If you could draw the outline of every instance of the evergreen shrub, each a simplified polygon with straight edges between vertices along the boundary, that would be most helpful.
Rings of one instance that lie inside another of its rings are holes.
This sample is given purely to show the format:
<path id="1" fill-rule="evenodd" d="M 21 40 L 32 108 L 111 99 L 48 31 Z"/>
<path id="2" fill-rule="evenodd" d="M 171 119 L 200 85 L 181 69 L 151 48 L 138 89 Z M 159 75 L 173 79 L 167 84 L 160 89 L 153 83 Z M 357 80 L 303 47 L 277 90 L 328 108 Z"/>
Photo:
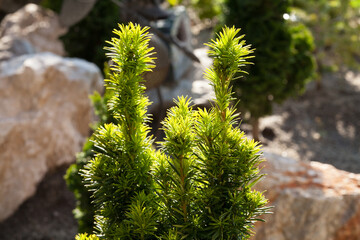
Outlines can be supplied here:
<path id="1" fill-rule="evenodd" d="M 253 127 L 253 133 L 254 139 L 259 140 L 258 118 L 272 113 L 272 103 L 281 103 L 288 98 L 299 94 L 304 91 L 306 83 L 314 77 L 315 62 L 313 57 L 314 43 L 311 33 L 305 26 L 298 22 L 294 22 L 285 19 L 290 12 L 290 0 L 225 0 L 226 10 L 223 17 L 226 24 L 235 26 L 241 28 L 247 41 L 251 42 L 255 50 L 253 64 L 246 69 L 250 74 L 233 82 L 237 98 L 240 99 L 239 106 L 241 109 L 250 113 Z"/>
<path id="2" fill-rule="evenodd" d="M 107 49 L 114 64 L 110 76 L 106 81 L 106 88 L 113 93 L 107 104 L 109 113 L 114 117 L 112 123 L 105 123 L 98 128 L 92 137 L 94 155 L 81 171 L 86 187 L 91 191 L 95 212 L 95 235 L 79 234 L 76 239 L 81 240 L 108 239 L 247 239 L 251 236 L 254 223 L 261 220 L 259 216 L 268 212 L 267 201 L 263 195 L 251 188 L 263 177 L 259 172 L 259 165 L 262 161 L 259 145 L 253 140 L 249 140 L 238 127 L 238 116 L 235 107 L 231 105 L 232 97 L 231 82 L 236 74 L 245 66 L 252 51 L 242 38 L 237 36 L 239 29 L 225 27 L 215 40 L 208 44 L 210 48 L 209 54 L 214 58 L 213 66 L 207 70 L 205 76 L 213 86 L 216 97 L 210 109 L 194 109 L 189 98 L 180 96 L 175 102 L 177 105 L 168 110 L 167 116 L 163 122 L 165 136 L 158 151 L 153 146 L 154 139 L 149 133 L 150 117 L 147 112 L 148 98 L 145 94 L 143 74 L 154 67 L 152 48 L 148 47 L 150 37 L 147 32 L 148 28 L 130 23 L 113 30 L 117 37 L 112 38 Z"/>

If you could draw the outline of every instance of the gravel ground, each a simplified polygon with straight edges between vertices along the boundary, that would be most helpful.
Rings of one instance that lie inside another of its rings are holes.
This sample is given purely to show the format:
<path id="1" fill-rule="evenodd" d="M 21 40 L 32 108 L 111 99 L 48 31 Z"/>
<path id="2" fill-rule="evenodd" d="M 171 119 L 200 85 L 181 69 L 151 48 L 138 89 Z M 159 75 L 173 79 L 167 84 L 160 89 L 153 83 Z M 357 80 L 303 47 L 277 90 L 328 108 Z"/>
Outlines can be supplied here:
<path id="1" fill-rule="evenodd" d="M 356 74 L 350 72 L 343 74 L 331 74 L 324 76 L 322 81 L 323 87 L 320 91 L 315 89 L 315 84 L 309 84 L 307 91 L 299 98 L 286 101 L 282 106 L 276 106 L 273 115 L 263 118 L 260 124 L 262 128 L 272 129 L 275 136 L 273 140 L 263 138 L 264 150 L 276 153 L 304 161 L 316 161 L 331 164 L 340 169 L 355 173 L 360 173 L 360 74 Z"/>

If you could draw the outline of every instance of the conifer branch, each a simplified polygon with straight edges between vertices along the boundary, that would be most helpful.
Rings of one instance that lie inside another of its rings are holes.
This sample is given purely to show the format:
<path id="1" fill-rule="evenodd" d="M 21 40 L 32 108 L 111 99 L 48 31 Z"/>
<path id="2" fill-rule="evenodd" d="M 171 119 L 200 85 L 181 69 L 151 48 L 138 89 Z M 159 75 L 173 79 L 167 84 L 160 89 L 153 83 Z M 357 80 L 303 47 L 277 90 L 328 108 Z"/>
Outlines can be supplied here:
<path id="1" fill-rule="evenodd" d="M 208 44 L 210 48 L 209 55 L 214 58 L 213 66 L 207 70 L 205 77 L 210 81 L 215 93 L 215 106 L 209 111 L 200 111 L 197 119 L 196 130 L 198 137 L 198 151 L 204 184 L 200 192 L 204 209 L 208 210 L 203 214 L 204 230 L 217 239 L 236 239 L 241 235 L 245 240 L 250 236 L 252 224 L 249 220 L 265 212 L 266 199 L 260 194 L 255 193 L 248 187 L 251 182 L 257 178 L 259 171 L 257 167 L 260 161 L 259 154 L 259 148 L 253 141 L 246 139 L 243 132 L 233 126 L 236 120 L 235 110 L 230 105 L 232 98 L 231 82 L 237 73 L 242 72 L 241 68 L 247 64 L 253 50 L 242 40 L 243 36 L 237 37 L 239 29 L 225 27 L 218 35 L 217 39 Z"/>
<path id="2" fill-rule="evenodd" d="M 142 28 L 138 25 L 130 23 L 126 25 L 119 25 L 119 29 L 112 31 L 118 36 L 107 43 L 111 46 L 104 48 L 109 51 L 108 56 L 112 58 L 114 63 L 111 67 L 110 79 L 106 79 L 106 89 L 114 92 L 108 103 L 108 108 L 114 116 L 116 123 L 104 124 L 93 136 L 95 156 L 86 166 L 82 174 L 89 189 L 93 192 L 94 202 L 97 207 L 96 216 L 96 223 L 99 235 L 108 239 L 121 238 L 132 238 L 143 239 L 154 234 L 156 227 L 154 204 L 147 200 L 152 194 L 151 168 L 154 152 L 151 138 L 147 136 L 149 128 L 146 124 L 149 118 L 146 111 L 149 102 L 148 98 L 144 96 L 143 73 L 150 70 L 154 67 L 152 55 L 152 49 L 148 45 L 150 37 L 147 33 L 148 27 Z M 147 219 L 140 224 L 138 220 L 143 220 Z"/>

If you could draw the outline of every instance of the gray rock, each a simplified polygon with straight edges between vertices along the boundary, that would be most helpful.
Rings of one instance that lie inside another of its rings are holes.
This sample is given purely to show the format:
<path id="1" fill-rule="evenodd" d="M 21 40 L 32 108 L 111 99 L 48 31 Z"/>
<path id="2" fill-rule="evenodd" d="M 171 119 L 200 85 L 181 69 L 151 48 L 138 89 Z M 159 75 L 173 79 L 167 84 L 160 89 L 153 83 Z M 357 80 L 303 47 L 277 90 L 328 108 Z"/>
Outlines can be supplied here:
<path id="1" fill-rule="evenodd" d="M 38 182 L 42 179 L 46 172 L 58 166 L 74 161 L 76 152 L 80 151 L 85 140 L 89 133 L 89 125 L 92 118 L 92 107 L 88 96 L 96 90 L 102 92 L 102 78 L 99 70 L 95 65 L 79 59 L 62 58 L 50 53 L 41 53 L 39 54 L 25 55 L 0 63 L 0 221 L 4 220 L 16 210 L 20 204 L 34 193 Z"/>
<path id="2" fill-rule="evenodd" d="M 178 96 L 186 96 L 190 97 L 195 105 L 209 105 L 209 103 L 215 96 L 212 88 L 210 85 L 208 80 L 204 79 L 204 73 L 205 69 L 211 65 L 212 61 L 207 55 L 207 48 L 200 48 L 194 50 L 194 54 L 199 58 L 201 62 L 200 64 L 196 63 L 190 66 L 180 79 L 169 84 L 165 84 L 160 86 L 160 90 L 163 102 L 163 106 L 160 106 L 159 95 L 158 97 L 157 89 L 151 89 L 147 90 L 147 94 L 150 100 L 153 104 L 149 108 L 150 112 L 158 111 L 159 107 L 162 107 L 162 111 L 163 110 L 170 106 L 174 105 L 174 99 L 177 99 Z"/>
<path id="3" fill-rule="evenodd" d="M 150 89 L 158 87 L 167 79 L 169 72 L 170 66 L 169 51 L 165 43 L 158 36 L 154 35 L 152 35 L 149 43 L 149 47 L 153 47 L 154 49 L 153 53 L 156 53 L 152 56 L 155 57 L 154 61 L 156 66 L 155 67 L 151 72 L 146 72 L 144 75 L 145 82 L 144 83 L 147 89 Z"/>
<path id="4" fill-rule="evenodd" d="M 5 36 L 0 39 L 0 62 L 3 61 L 9 60 L 9 59 L 14 57 L 19 56 L 26 54 L 32 54 L 36 52 L 34 48 L 30 43 L 30 42 L 25 39 L 24 39 L 17 37 L 16 37 Z"/>
<path id="5" fill-rule="evenodd" d="M 191 42 L 192 42 L 192 37 L 190 20 L 187 14 L 185 7 L 181 6 L 177 6 L 179 7 L 174 8 L 172 13 L 173 17 L 173 25 L 171 28 L 170 34 L 173 38 L 176 41 L 182 46 L 186 47 L 189 51 L 193 49 Z M 185 55 L 185 53 L 173 44 L 170 46 L 171 52 L 171 60 L 173 64 L 174 68 L 174 79 L 177 80 L 181 79 L 186 72 L 190 69 L 193 64 L 193 62 L 189 57 Z"/>

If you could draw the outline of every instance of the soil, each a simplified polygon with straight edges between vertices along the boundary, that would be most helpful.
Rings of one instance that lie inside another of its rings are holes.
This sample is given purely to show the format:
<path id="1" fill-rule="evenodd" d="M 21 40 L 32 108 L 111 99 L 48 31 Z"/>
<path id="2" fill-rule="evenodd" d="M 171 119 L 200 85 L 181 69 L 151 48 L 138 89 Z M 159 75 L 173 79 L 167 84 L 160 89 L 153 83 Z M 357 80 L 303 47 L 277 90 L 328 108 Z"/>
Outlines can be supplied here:
<path id="1" fill-rule="evenodd" d="M 302 96 L 295 99 L 290 99 L 280 106 L 275 107 L 273 115 L 261 119 L 260 124 L 261 129 L 265 129 L 262 141 L 264 146 L 263 150 L 304 161 L 316 161 L 331 164 L 340 169 L 355 173 L 360 173 L 360 75 L 350 71 L 345 73 L 331 74 L 326 74 L 322 80 L 322 89 L 318 91 L 314 82 L 308 85 L 308 89 Z M 269 138 L 267 132 L 272 132 L 273 136 Z"/>
<path id="2" fill-rule="evenodd" d="M 63 177 L 68 166 L 63 166 L 53 171 L 48 173 L 39 185 L 35 195 L 23 203 L 15 213 L 9 218 L 0 224 L 0 240 L 65 240 L 74 239 L 77 232 L 77 224 L 72 214 L 72 211 L 75 207 L 75 199 L 72 192 L 68 190 Z"/>

